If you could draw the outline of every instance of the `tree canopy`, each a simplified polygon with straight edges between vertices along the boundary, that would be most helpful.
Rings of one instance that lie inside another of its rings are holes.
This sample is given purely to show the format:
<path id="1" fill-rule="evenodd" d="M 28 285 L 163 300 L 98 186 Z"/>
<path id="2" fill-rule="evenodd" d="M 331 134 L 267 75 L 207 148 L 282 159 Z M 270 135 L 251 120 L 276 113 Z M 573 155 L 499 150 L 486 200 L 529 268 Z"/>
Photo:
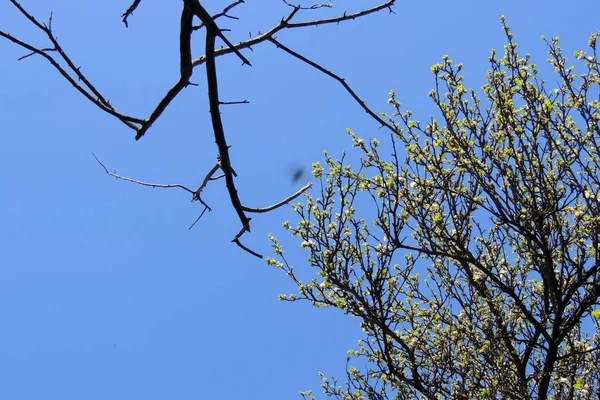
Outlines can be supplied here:
<path id="1" fill-rule="evenodd" d="M 131 129 L 136 140 L 142 139 L 185 87 L 198 85 L 190 80 L 194 69 L 203 65 L 211 130 L 219 156 L 192 189 L 182 185 L 145 182 L 112 173 L 98 160 L 108 175 L 147 186 L 184 189 L 204 208 L 199 217 L 211 209 L 201 194 L 211 181 L 223 178 L 230 203 L 239 222 L 232 241 L 253 256 L 263 257 L 239 241 L 250 228 L 250 215 L 269 212 L 306 193 L 306 200 L 293 206 L 301 220 L 283 225 L 299 240 L 315 273 L 307 279 L 284 255 L 283 247 L 272 237 L 276 257 L 266 261 L 284 271 L 298 287 L 298 292 L 280 296 L 285 301 L 307 300 L 318 306 L 331 306 L 360 319 L 365 336 L 350 354 L 345 382 L 322 375 L 324 394 L 341 399 L 462 399 L 567 399 L 600 397 L 598 310 L 600 294 L 600 179 L 597 172 L 600 161 L 600 75 L 596 49 L 600 31 L 590 35 L 587 52 L 574 53 L 582 70 L 576 71 L 563 54 L 557 38 L 545 39 L 558 85 L 550 90 L 528 54 L 520 54 L 508 25 L 501 19 L 507 41 L 503 55 L 490 54 L 490 68 L 481 92 L 465 88 L 461 66 L 446 56 L 431 68 L 436 86 L 429 94 L 440 114 L 423 122 L 404 109 L 394 91 L 389 94 L 390 113 L 376 114 L 342 77 L 285 44 L 276 34 L 286 30 L 344 23 L 382 11 L 392 12 L 393 0 L 337 14 L 324 14 L 330 3 L 304 5 L 281 1 L 288 13 L 262 33 L 257 28 L 249 38 L 234 44 L 222 23 L 244 0 L 230 1 L 220 12 L 210 13 L 199 0 L 183 0 L 178 21 L 178 74 L 172 87 L 163 94 L 146 117 L 134 116 L 117 109 L 84 73 L 60 43 L 52 28 L 52 13 L 45 23 L 15 0 L 8 1 L 48 43 L 42 47 L 0 29 L 0 36 L 26 50 L 20 59 L 35 57 L 46 60 L 84 98 Z M 265 42 L 338 82 L 363 110 L 389 133 L 389 139 L 363 139 L 356 131 L 348 131 L 356 151 L 337 159 L 326 153 L 325 165 L 313 163 L 313 173 L 322 185 L 315 195 L 307 192 L 311 183 L 270 206 L 248 207 L 239 196 L 221 109 L 246 100 L 224 101 L 219 95 L 217 58 L 228 55 L 244 66 L 252 64 L 248 50 Z M 193 56 L 192 36 L 203 32 L 202 55 Z M 142 1 L 133 0 L 121 18 L 126 25 Z M 357 153 L 359 164 L 348 162 Z M 312 390 L 303 397 L 314 398 Z"/>
<path id="2" fill-rule="evenodd" d="M 559 38 L 546 39 L 550 63 L 557 76 L 544 80 L 528 54 L 521 54 L 504 17 L 501 22 L 507 39 L 503 55 L 492 52 L 482 92 L 464 87 L 461 64 L 456 64 L 447 56 L 431 67 L 436 86 L 429 94 L 440 115 L 423 123 L 402 107 L 393 90 L 388 99 L 393 112 L 381 115 L 390 140 L 362 139 L 356 132 L 348 131 L 361 162 L 350 166 L 345 153 L 339 160 L 326 153 L 325 165 L 313 163 L 313 174 L 322 184 L 319 192 L 292 206 L 301 220 L 283 225 L 299 239 L 317 276 L 306 280 L 285 256 L 283 246 L 272 236 L 276 257 L 267 261 L 285 271 L 298 287 L 298 292 L 280 296 L 284 301 L 308 300 L 316 306 L 334 307 L 359 318 L 365 337 L 351 350 L 345 383 L 322 374 L 324 393 L 339 399 L 462 399 L 556 399 L 597 398 L 600 394 L 599 307 L 600 289 L 600 68 L 596 51 L 600 31 L 589 36 L 588 50 L 574 53 L 581 71 L 577 71 L 560 49 Z M 553 89 L 547 86 L 556 79 L 559 83 Z M 305 398 L 314 398 L 311 391 L 304 393 Z"/>

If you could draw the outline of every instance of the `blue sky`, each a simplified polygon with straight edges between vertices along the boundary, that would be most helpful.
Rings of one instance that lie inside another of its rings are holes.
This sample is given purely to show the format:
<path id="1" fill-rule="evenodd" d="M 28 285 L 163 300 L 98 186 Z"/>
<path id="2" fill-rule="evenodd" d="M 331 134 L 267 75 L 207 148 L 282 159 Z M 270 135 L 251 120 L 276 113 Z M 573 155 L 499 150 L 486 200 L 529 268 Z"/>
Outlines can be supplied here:
<path id="1" fill-rule="evenodd" d="M 280 303 L 276 295 L 295 289 L 284 275 L 229 242 L 240 227 L 222 182 L 213 182 L 205 192 L 205 199 L 213 208 L 192 231 L 186 230 L 202 210 L 184 191 L 146 188 L 107 177 L 92 156 L 93 151 L 110 169 L 141 180 L 197 186 L 215 161 L 217 152 L 210 127 L 203 67 L 197 68 L 192 80 L 200 85 L 186 89 L 138 143 L 129 129 L 85 100 L 39 56 L 16 61 L 25 51 L 0 39 L 0 183 L 0 398 L 5 399 L 267 399 L 299 398 L 298 391 L 311 388 L 320 393 L 318 371 L 343 375 L 347 350 L 360 338 L 358 321 L 333 310 L 312 308 L 308 303 Z M 599 28 L 600 3 L 596 1 L 474 1 L 397 3 L 394 15 L 383 12 L 341 25 L 294 30 L 277 35 L 282 42 L 344 77 L 374 111 L 386 111 L 387 92 L 394 87 L 399 100 L 423 120 L 434 110 L 426 95 L 434 81 L 428 68 L 445 54 L 463 64 L 467 86 L 481 87 L 486 69 L 491 48 L 501 49 L 505 42 L 497 16 L 505 14 L 523 50 L 531 53 L 550 83 L 555 79 L 543 65 L 546 55 L 540 35 L 560 35 L 566 55 L 586 45 L 589 34 Z M 296 190 L 306 182 L 291 184 L 290 168 L 321 160 L 324 148 L 334 155 L 349 147 L 348 127 L 367 138 L 383 133 L 336 83 L 275 48 L 269 42 L 244 52 L 254 67 L 242 66 L 236 57 L 218 59 L 222 100 L 248 100 L 251 104 L 224 107 L 223 116 L 242 202 L 251 207 L 268 206 Z M 126 30 L 119 18 L 128 2 L 26 1 L 22 4 L 42 21 L 54 10 L 53 27 L 63 46 L 92 81 L 123 112 L 144 118 L 178 77 L 177 32 L 181 2 L 143 1 Z M 271 232 L 280 238 L 291 261 L 305 274 L 311 274 L 298 243 L 282 231 L 281 222 L 296 219 L 288 207 L 252 219 L 252 234 L 242 237 L 245 244 L 266 255 L 272 255 L 266 235 Z M 242 20 L 219 20 L 233 43 L 275 25 L 286 11 L 278 2 L 247 1 L 232 12 Z M 0 29 L 44 47 L 46 41 L 5 1 L 0 4 Z M 317 15 L 335 15 L 375 2 L 335 1 L 335 7 Z M 215 0 L 206 6 L 215 13 L 228 3 Z M 203 39 L 194 40 L 194 55 L 202 55 Z M 308 11 L 298 18 L 312 18 Z"/>

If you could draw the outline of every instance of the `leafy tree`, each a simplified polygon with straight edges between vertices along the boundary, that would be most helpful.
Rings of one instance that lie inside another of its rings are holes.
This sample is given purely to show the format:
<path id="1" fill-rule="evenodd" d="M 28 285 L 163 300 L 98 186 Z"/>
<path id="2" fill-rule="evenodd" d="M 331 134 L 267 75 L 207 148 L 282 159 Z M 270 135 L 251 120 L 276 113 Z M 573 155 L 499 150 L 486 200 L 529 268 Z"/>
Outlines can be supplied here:
<path id="1" fill-rule="evenodd" d="M 502 58 L 492 51 L 482 95 L 464 87 L 461 66 L 447 56 L 432 68 L 436 86 L 429 94 L 442 116 L 424 123 L 414 119 L 411 111 L 404 111 L 392 90 L 388 101 L 394 112 L 374 117 L 390 130 L 389 145 L 376 139 L 366 141 L 348 131 L 361 157 L 358 167 L 348 166 L 346 155 L 338 160 L 326 154 L 325 167 L 315 162 L 312 173 L 321 181 L 321 193 L 293 206 L 300 219 L 297 225 L 283 224 L 309 253 L 309 263 L 319 276 L 304 281 L 284 255 L 282 246 L 272 237 L 277 258 L 267 262 L 284 270 L 297 285 L 298 293 L 280 296 L 285 301 L 307 300 L 316 306 L 332 306 L 359 318 L 365 337 L 349 355 L 367 366 L 363 369 L 348 366 L 346 383 L 322 375 L 324 393 L 339 399 L 497 399 L 557 399 L 598 398 L 600 394 L 600 360 L 598 324 L 600 289 L 600 74 L 596 50 L 600 31 L 589 36 L 589 54 L 579 50 L 575 55 L 586 71 L 577 75 L 560 48 L 558 38 L 546 39 L 550 64 L 558 76 L 559 86 L 549 91 L 529 55 L 520 55 L 507 23 L 501 18 L 507 41 Z M 305 398 L 314 398 L 311 391 L 303 393 Z"/>

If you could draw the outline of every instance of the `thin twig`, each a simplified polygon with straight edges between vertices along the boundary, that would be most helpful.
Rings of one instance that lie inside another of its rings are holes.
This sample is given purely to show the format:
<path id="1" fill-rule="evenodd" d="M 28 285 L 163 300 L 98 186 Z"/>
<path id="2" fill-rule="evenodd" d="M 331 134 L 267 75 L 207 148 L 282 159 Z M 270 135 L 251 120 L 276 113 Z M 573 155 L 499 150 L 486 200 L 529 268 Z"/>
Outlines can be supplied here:
<path id="1" fill-rule="evenodd" d="M 251 254 L 261 259 L 264 257 L 261 254 L 254 251 L 242 244 L 239 239 L 245 232 L 244 228 L 242 228 L 238 233 L 232 240 L 232 242 L 236 243 L 239 247 Z"/>
<path id="2" fill-rule="evenodd" d="M 210 211 L 210 208 L 207 208 L 209 207 L 205 205 L 205 206 L 202 212 L 201 213 L 188 229 L 189 230 L 191 230 L 201 218 L 207 210 Z"/>
<path id="3" fill-rule="evenodd" d="M 275 204 L 265 208 L 257 208 L 243 207 L 243 210 L 247 212 L 258 213 L 262 213 L 271 211 L 280 207 L 288 203 L 293 200 L 299 196 L 307 190 L 312 187 L 312 182 L 310 182 L 295 193 L 283 200 Z"/>
<path id="4" fill-rule="evenodd" d="M 361 99 L 347 83 L 344 79 L 298 53 L 285 46 L 280 42 L 273 38 L 268 39 L 275 44 L 279 48 L 291 55 L 322 72 L 328 76 L 338 81 L 358 104 L 361 106 L 366 113 L 378 122 L 393 132 L 397 131 L 394 126 L 387 122 L 374 112 L 366 105 L 365 101 Z"/>
<path id="5" fill-rule="evenodd" d="M 218 161 L 205 176 L 204 180 L 203 181 L 193 194 L 192 199 L 192 201 L 196 200 L 200 202 L 211 212 L 211 208 L 202 200 L 201 195 L 202 190 L 204 189 L 210 180 L 218 179 L 212 177 L 216 171 L 220 168 L 220 164 Z"/>
<path id="6" fill-rule="evenodd" d="M 126 12 L 122 14 L 122 22 L 126 25 L 124 26 L 128 27 L 128 22 L 127 20 L 130 15 L 132 15 L 133 11 L 137 8 L 141 1 L 142 0 L 134 0 L 132 4 L 130 6 L 126 11 Z"/>
<path id="7" fill-rule="evenodd" d="M 388 8 L 390 11 L 396 0 L 389 0 L 384 3 L 370 9 L 350 14 L 343 13 L 344 15 L 328 19 L 314 20 L 294 23 L 290 22 L 300 9 L 295 8 L 275 26 L 263 34 L 259 34 L 256 36 L 233 46 L 236 51 L 248 48 L 252 46 L 265 41 L 271 38 L 278 32 L 284 29 L 289 29 L 338 23 L 356 19 Z M 216 57 L 231 53 L 234 51 L 231 47 L 226 47 L 215 51 Z M 206 55 L 193 59 L 192 64 L 194 67 L 206 62 Z"/>
<path id="8" fill-rule="evenodd" d="M 116 117 L 132 129 L 137 130 L 138 128 L 137 124 L 142 124 L 143 120 L 131 117 L 118 112 L 102 94 L 91 83 L 63 50 L 52 32 L 52 13 L 47 24 L 43 24 L 30 14 L 15 0 L 9 1 L 31 22 L 39 29 L 44 32 L 54 46 L 51 51 L 56 51 L 65 62 L 76 77 L 77 81 L 51 56 L 46 53 L 51 50 L 45 48 L 39 49 L 5 32 L 0 31 L 0 36 L 4 37 L 16 44 L 28 50 L 32 53 L 38 54 L 47 59 L 52 65 L 66 80 L 89 100 L 95 104 L 104 111 Z M 78 82 L 82 82 L 88 90 L 81 86 Z"/>
<path id="9" fill-rule="evenodd" d="M 198 0 L 195 0 L 190 2 L 192 3 L 183 2 L 188 4 L 192 8 L 194 13 L 204 24 L 207 28 L 207 30 L 211 29 L 211 36 L 218 36 L 241 60 L 243 64 L 251 65 L 250 61 L 246 59 L 236 47 L 223 35 L 222 30 L 218 27 L 216 23 L 210 14 L 203 7 Z M 207 37 L 209 34 L 207 31 Z"/>
<path id="10" fill-rule="evenodd" d="M 248 100 L 244 100 L 242 101 L 220 101 L 220 104 L 223 105 L 228 105 L 245 104 L 249 104 L 249 102 Z"/>
<path id="11" fill-rule="evenodd" d="M 332 6 L 327 3 L 317 3 L 310 6 L 302 6 L 299 4 L 296 5 L 289 2 L 285 0 L 282 0 L 284 4 L 285 4 L 290 7 L 295 8 L 302 10 L 313 10 L 325 7 L 329 8 Z"/>
<path id="12" fill-rule="evenodd" d="M 237 0 L 226 7 L 220 12 L 212 16 L 213 20 L 215 20 L 219 18 L 224 16 L 224 17 L 236 20 L 240 20 L 238 19 L 240 18 L 228 15 L 227 16 L 227 11 L 228 12 L 236 6 L 240 4 L 246 2 L 243 0 Z M 199 25 L 193 27 L 193 30 L 198 30 L 204 27 L 204 23 L 200 23 Z"/>
<path id="13" fill-rule="evenodd" d="M 231 240 L 244 250 L 252 255 L 261 259 L 263 258 L 263 255 L 259 253 L 252 250 L 241 243 L 239 239 Z"/>
<path id="14" fill-rule="evenodd" d="M 145 182 L 134 179 L 117 174 L 109 171 L 103 163 L 98 159 L 94 153 L 92 153 L 97 162 L 99 163 L 107 174 L 116 178 L 119 179 L 130 182 L 145 186 L 156 188 L 180 188 L 185 190 L 193 194 L 194 194 L 194 191 L 181 184 L 161 184 Z"/>

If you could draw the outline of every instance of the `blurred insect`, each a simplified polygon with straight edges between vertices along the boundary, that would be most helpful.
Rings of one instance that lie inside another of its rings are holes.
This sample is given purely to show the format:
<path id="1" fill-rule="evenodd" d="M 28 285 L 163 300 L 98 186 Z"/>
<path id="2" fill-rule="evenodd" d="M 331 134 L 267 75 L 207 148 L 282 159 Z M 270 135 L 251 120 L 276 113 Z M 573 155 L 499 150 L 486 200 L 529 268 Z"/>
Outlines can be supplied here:
<path id="1" fill-rule="evenodd" d="M 289 173 L 292 183 L 295 184 L 303 178 L 305 177 L 306 173 L 306 172 L 305 168 L 298 166 L 292 166 L 290 167 L 289 168 Z"/>

